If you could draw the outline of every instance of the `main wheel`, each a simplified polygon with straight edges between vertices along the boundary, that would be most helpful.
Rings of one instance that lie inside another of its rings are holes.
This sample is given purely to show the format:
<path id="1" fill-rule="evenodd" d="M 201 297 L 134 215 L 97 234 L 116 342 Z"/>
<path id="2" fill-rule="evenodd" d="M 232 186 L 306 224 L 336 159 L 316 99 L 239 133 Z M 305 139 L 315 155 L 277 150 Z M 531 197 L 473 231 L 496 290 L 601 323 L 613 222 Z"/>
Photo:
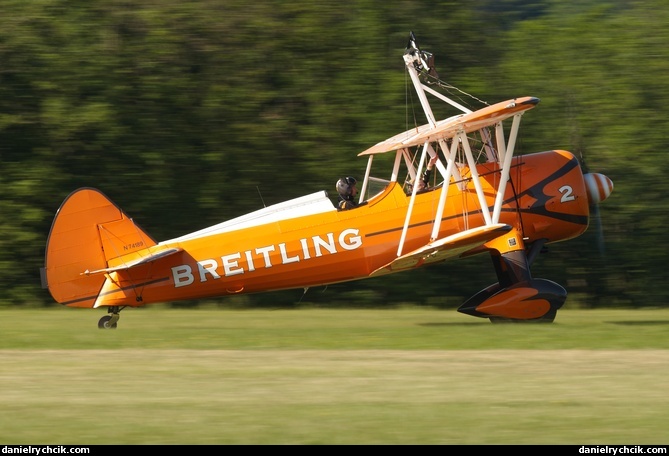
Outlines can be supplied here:
<path id="1" fill-rule="evenodd" d="M 117 327 L 117 322 L 111 323 L 112 317 L 111 315 L 105 315 L 99 320 L 98 324 L 98 328 L 101 329 L 116 329 Z"/>
<path id="2" fill-rule="evenodd" d="M 546 314 L 539 318 L 523 320 L 492 316 L 489 319 L 491 323 L 553 323 L 557 313 L 557 310 L 553 309 L 547 312 Z"/>

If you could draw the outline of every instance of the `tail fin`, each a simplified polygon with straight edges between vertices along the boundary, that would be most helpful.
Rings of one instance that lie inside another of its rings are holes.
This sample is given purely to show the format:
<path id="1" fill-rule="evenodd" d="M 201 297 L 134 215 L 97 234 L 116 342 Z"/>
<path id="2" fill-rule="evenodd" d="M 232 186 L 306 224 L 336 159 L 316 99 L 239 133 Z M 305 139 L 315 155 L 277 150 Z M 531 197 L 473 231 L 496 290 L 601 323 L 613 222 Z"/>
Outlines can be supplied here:
<path id="1" fill-rule="evenodd" d="M 156 241 L 135 224 L 125 213 L 100 191 L 92 188 L 80 188 L 69 195 L 62 204 L 55 216 L 47 242 L 43 275 L 43 284 L 58 303 L 73 307 L 93 307 L 106 279 L 105 274 L 89 274 L 85 272 L 105 269 L 116 264 L 120 257 L 156 245 Z"/>

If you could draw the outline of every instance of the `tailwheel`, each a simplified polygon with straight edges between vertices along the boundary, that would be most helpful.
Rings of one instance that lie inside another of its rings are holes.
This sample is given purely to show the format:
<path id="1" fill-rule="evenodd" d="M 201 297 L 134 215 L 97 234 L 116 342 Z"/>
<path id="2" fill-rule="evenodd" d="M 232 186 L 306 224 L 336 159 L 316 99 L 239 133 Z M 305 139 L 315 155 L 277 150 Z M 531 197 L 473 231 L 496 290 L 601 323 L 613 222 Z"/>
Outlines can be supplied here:
<path id="1" fill-rule="evenodd" d="M 113 317 L 110 315 L 105 315 L 99 320 L 98 324 L 98 328 L 101 329 L 116 329 L 117 327 L 117 322 L 112 322 Z"/>
<path id="2" fill-rule="evenodd" d="M 110 307 L 109 310 L 109 314 L 104 316 L 99 320 L 98 325 L 99 329 L 117 329 L 117 323 L 120 317 L 120 309 L 117 307 Z"/>

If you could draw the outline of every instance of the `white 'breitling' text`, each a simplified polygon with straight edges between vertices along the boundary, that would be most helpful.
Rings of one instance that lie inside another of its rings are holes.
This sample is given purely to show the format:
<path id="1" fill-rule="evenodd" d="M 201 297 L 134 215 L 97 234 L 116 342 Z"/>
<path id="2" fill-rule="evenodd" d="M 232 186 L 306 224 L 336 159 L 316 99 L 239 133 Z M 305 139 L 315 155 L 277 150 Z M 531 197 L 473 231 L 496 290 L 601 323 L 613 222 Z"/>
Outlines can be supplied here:
<path id="1" fill-rule="evenodd" d="M 221 257 L 220 262 L 216 259 L 206 259 L 197 262 L 197 272 L 200 282 L 206 282 L 208 278 L 219 279 L 222 275 L 218 272 L 220 267 L 225 277 L 256 271 L 256 262 L 259 262 L 257 267 L 270 268 L 274 266 L 271 261 L 271 253 L 278 250 L 280 254 L 280 264 L 289 264 L 320 257 L 326 254 L 335 254 L 339 252 L 338 248 L 345 250 L 354 250 L 362 246 L 362 238 L 358 235 L 359 229 L 346 229 L 337 236 L 333 233 L 328 233 L 324 236 L 315 235 L 310 238 L 299 239 L 300 253 L 290 256 L 285 243 L 260 247 L 249 250 L 235 252 Z M 185 264 L 171 268 L 175 288 L 190 285 L 196 280 L 192 265 Z M 243 255 L 246 261 L 246 268 L 242 267 L 239 262 Z"/>

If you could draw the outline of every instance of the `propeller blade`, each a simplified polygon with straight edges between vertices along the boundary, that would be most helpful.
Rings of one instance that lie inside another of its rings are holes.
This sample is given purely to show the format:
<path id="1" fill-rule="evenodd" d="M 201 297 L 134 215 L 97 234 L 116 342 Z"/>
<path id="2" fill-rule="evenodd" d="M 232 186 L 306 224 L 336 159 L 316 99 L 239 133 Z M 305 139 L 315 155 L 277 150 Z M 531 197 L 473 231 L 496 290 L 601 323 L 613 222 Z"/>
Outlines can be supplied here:
<path id="1" fill-rule="evenodd" d="M 602 201 L 606 200 L 613 190 L 613 182 L 605 175 L 598 173 L 585 173 L 584 177 L 589 204 L 590 208 L 591 218 L 595 223 L 598 247 L 601 255 L 603 256 L 605 252 L 603 229 L 600 216 L 599 205 Z"/>
<path id="2" fill-rule="evenodd" d="M 597 242 L 598 248 L 600 255 L 605 256 L 605 245 L 604 238 L 603 227 L 600 214 L 599 205 L 595 204 L 591 206 L 591 219 L 593 219 L 595 224 Z"/>

